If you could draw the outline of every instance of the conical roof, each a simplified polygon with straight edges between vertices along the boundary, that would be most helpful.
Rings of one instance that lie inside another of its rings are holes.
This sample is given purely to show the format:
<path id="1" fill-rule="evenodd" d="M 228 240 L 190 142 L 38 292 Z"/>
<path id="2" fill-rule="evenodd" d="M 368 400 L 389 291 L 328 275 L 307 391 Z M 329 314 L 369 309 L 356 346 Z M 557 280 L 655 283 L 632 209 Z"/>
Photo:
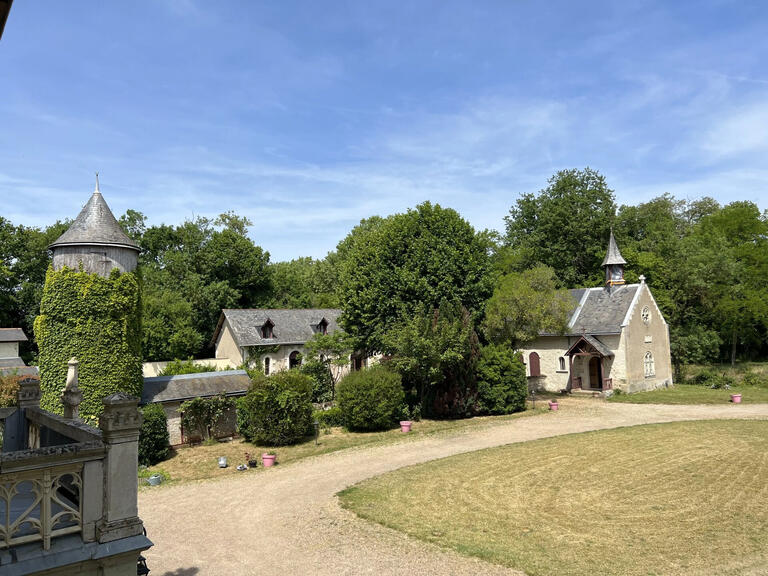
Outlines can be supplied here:
<path id="1" fill-rule="evenodd" d="M 75 245 L 107 245 L 123 247 L 139 251 L 140 249 L 136 243 L 125 234 L 100 192 L 98 186 L 77 217 L 65 233 L 60 236 L 55 242 L 51 244 L 50 248 Z"/>
<path id="2" fill-rule="evenodd" d="M 622 265 L 627 264 L 626 260 L 622 256 L 619 250 L 614 237 L 613 231 L 611 228 L 608 250 L 601 266 L 614 265 Z"/>

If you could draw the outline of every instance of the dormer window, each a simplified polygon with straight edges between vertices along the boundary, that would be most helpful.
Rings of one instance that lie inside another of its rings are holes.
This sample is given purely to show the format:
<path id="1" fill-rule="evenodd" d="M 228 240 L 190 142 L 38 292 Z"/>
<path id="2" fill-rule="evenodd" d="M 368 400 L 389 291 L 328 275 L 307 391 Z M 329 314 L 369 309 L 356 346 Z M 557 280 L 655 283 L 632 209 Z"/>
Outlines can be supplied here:
<path id="1" fill-rule="evenodd" d="M 274 337 L 273 331 L 274 325 L 271 320 L 267 320 L 261 327 L 261 334 L 262 338 L 266 339 L 270 339 Z"/>
<path id="2" fill-rule="evenodd" d="M 318 325 L 318 332 L 321 334 L 326 335 L 328 332 L 328 324 L 327 319 L 323 318 Z"/>

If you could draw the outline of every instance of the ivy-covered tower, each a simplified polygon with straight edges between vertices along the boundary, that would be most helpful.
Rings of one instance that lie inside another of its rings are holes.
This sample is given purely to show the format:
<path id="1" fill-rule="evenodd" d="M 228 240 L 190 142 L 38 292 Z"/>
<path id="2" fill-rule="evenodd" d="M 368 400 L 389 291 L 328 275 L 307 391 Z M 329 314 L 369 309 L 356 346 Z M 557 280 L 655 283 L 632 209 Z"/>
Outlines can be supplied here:
<path id="1" fill-rule="evenodd" d="M 141 321 L 141 303 L 140 282 L 137 271 L 139 248 L 123 231 L 100 192 L 97 178 L 96 189 L 68 230 L 50 246 L 54 260 L 47 273 L 39 314 L 34 325 L 39 351 L 39 364 L 42 394 L 41 407 L 56 412 L 62 412 L 61 393 L 66 379 L 67 363 L 72 357 L 79 361 L 79 385 L 84 397 L 79 412 L 85 418 L 98 416 L 104 397 L 120 391 L 139 396 L 142 388 Z"/>

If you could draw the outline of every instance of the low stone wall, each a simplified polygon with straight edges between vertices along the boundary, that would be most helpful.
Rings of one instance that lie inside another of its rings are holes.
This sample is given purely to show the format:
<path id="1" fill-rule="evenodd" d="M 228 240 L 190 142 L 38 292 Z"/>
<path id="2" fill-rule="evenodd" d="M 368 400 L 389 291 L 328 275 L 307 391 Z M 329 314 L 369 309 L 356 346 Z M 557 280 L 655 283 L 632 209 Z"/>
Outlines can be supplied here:
<path id="1" fill-rule="evenodd" d="M 234 369 L 235 367 L 228 358 L 209 358 L 207 359 L 197 359 L 193 360 L 193 364 L 202 366 L 207 365 L 215 367 L 218 370 Z M 159 361 L 157 362 L 146 362 L 142 364 L 144 378 L 158 376 L 161 371 L 171 362 L 169 361 Z"/>

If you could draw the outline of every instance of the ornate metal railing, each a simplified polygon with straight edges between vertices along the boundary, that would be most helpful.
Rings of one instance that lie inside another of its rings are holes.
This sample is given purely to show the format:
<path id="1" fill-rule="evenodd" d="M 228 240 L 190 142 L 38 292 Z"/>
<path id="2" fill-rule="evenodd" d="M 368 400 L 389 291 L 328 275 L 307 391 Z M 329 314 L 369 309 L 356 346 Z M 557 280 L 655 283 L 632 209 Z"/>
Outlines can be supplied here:
<path id="1" fill-rule="evenodd" d="M 50 549 L 51 537 L 82 532 L 82 463 L 66 465 L 0 475 L 0 548 L 42 540 L 44 549 Z"/>

